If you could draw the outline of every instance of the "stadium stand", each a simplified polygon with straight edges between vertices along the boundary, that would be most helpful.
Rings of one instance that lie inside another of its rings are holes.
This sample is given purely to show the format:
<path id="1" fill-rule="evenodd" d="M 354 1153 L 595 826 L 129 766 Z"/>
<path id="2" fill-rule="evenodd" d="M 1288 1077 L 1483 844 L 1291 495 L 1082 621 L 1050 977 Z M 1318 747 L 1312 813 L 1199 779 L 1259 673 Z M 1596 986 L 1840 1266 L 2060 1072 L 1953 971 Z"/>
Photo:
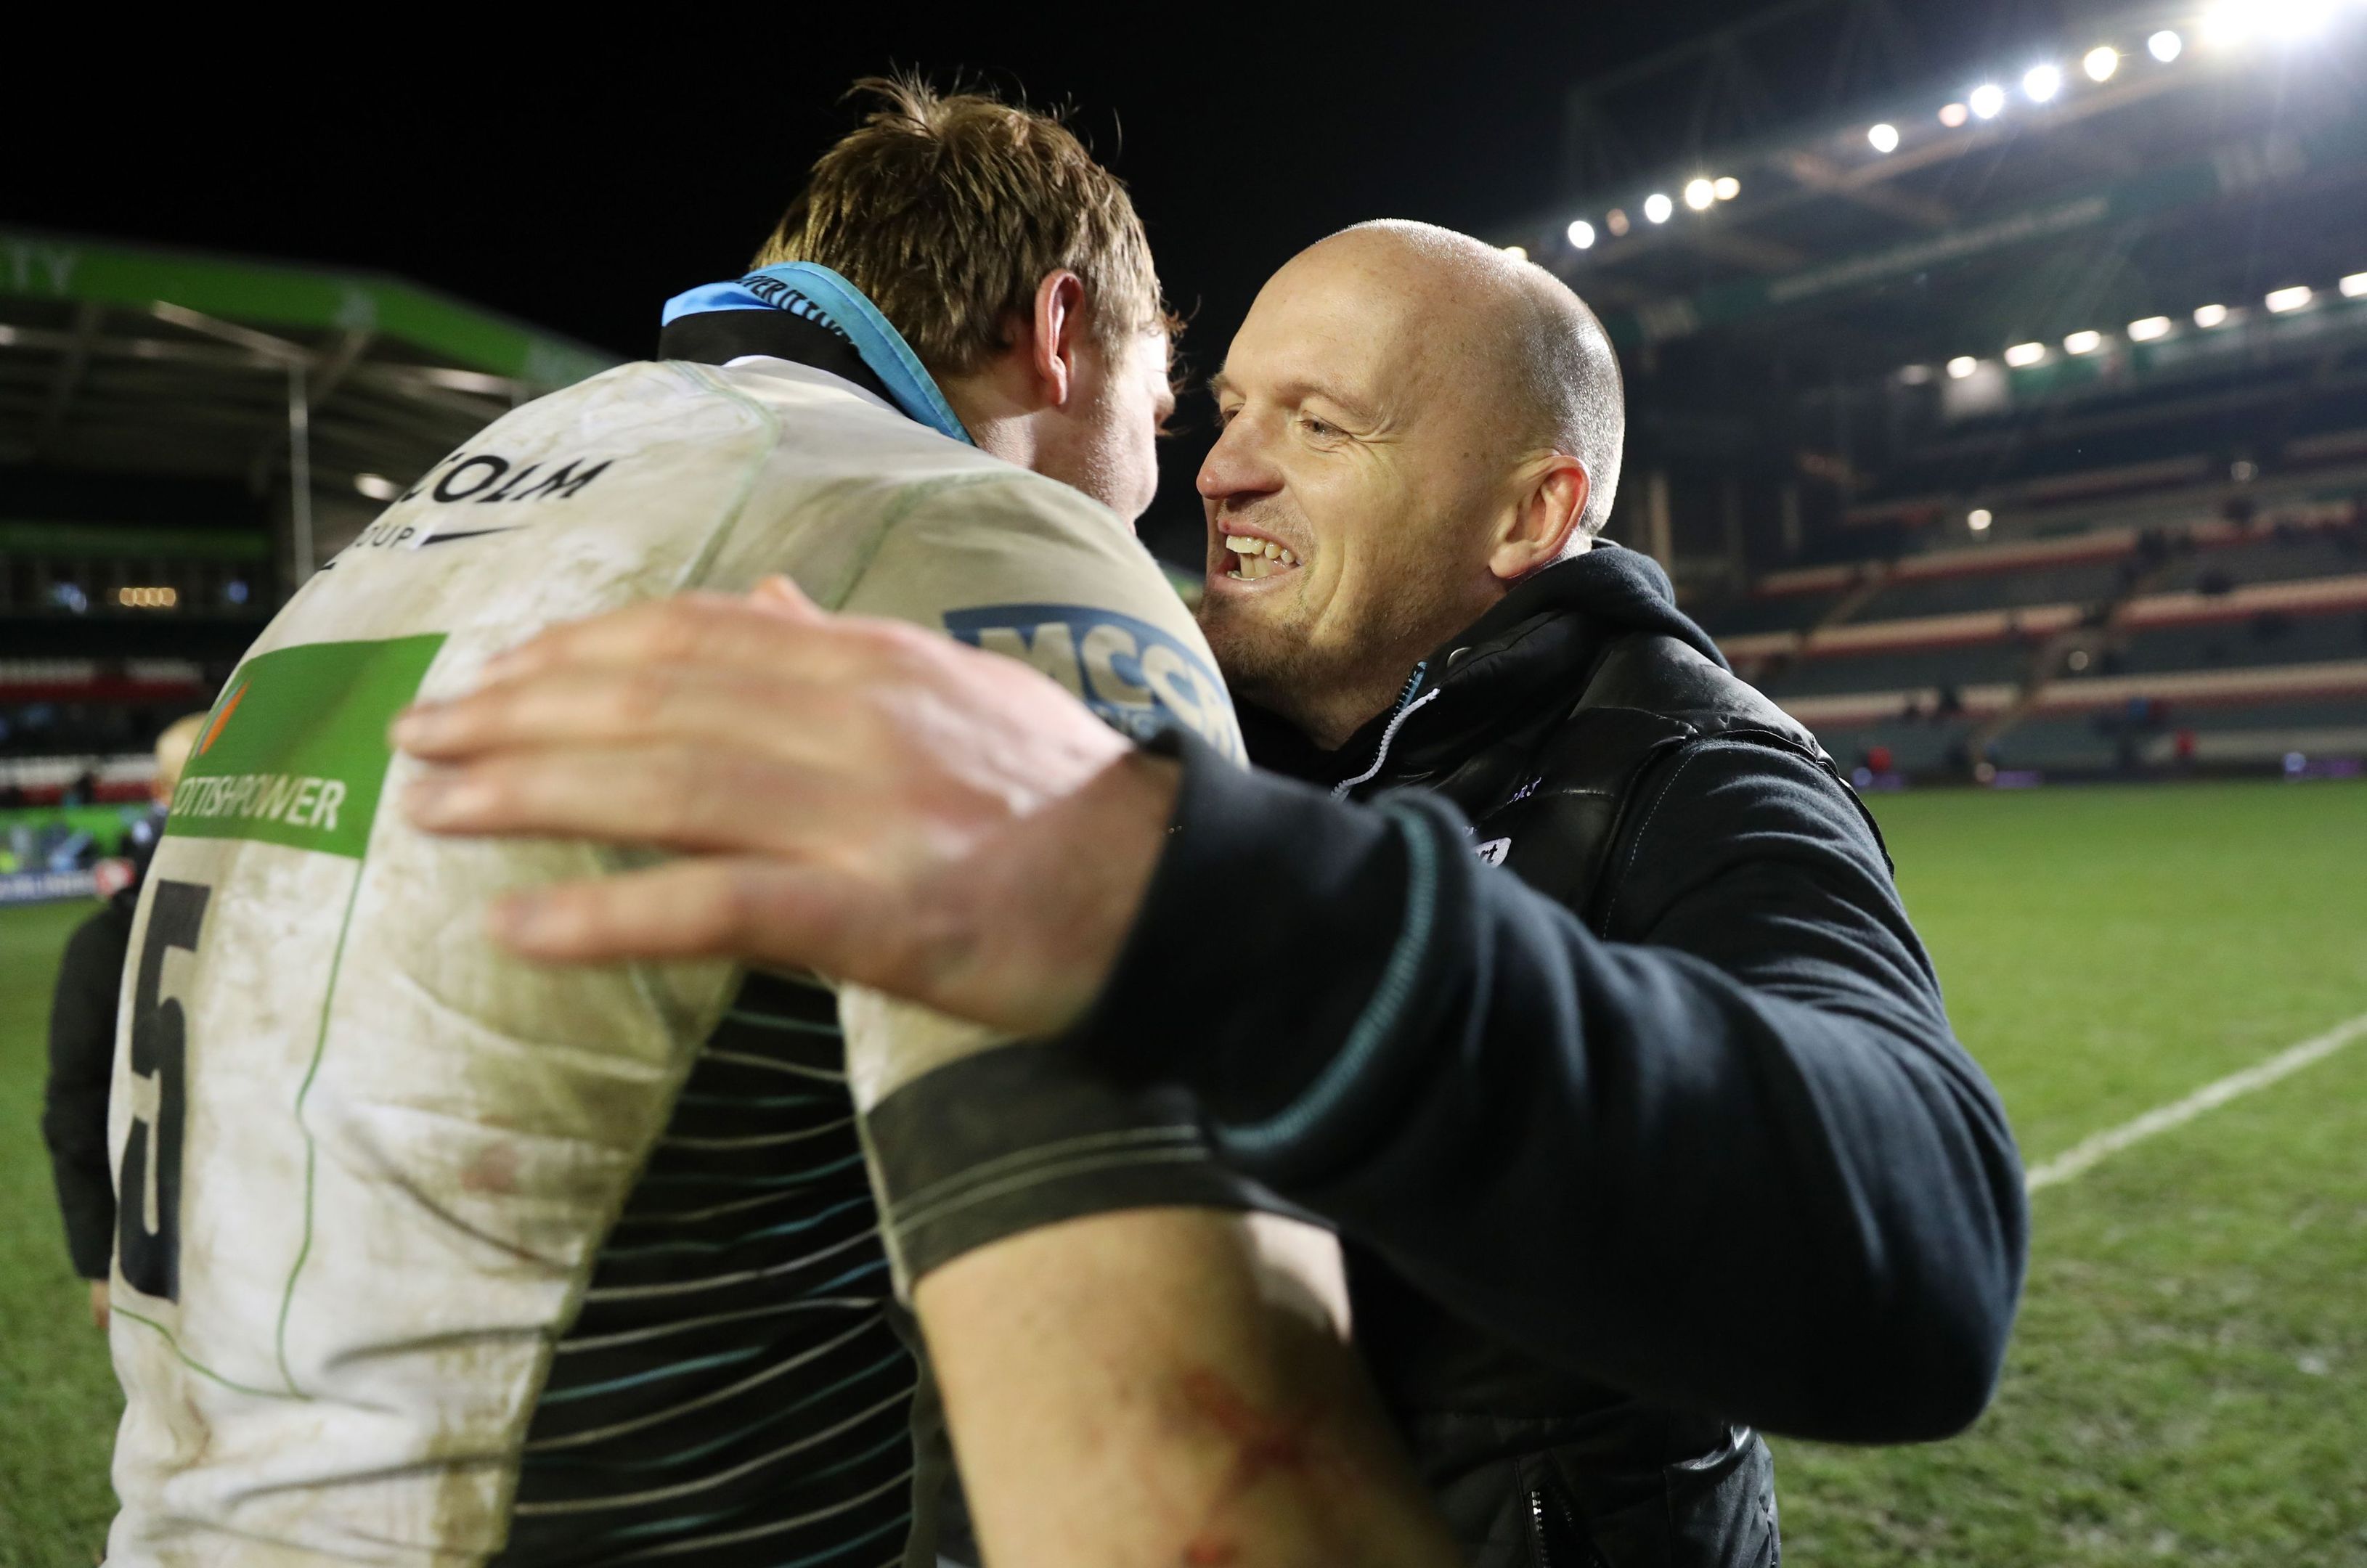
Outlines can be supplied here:
<path id="1" fill-rule="evenodd" d="M 48 897 L 88 892 L 87 862 L 111 840 L 103 820 L 58 814 L 145 798 L 154 735 L 173 718 L 207 705 L 228 670 L 289 592 L 357 534 L 385 501 L 514 403 L 605 367 L 606 355 L 393 278 L 0 231 L 0 902 L 11 897 L 12 875 Z"/>

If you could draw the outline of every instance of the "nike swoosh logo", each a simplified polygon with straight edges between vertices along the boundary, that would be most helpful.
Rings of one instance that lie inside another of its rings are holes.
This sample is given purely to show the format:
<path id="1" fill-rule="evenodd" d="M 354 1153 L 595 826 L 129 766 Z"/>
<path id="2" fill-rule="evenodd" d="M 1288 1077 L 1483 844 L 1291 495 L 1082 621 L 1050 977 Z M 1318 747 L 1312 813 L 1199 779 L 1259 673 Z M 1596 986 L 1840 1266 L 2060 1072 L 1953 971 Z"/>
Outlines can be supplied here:
<path id="1" fill-rule="evenodd" d="M 418 547 L 519 530 L 527 525 L 520 525 L 433 535 L 420 541 Z"/>

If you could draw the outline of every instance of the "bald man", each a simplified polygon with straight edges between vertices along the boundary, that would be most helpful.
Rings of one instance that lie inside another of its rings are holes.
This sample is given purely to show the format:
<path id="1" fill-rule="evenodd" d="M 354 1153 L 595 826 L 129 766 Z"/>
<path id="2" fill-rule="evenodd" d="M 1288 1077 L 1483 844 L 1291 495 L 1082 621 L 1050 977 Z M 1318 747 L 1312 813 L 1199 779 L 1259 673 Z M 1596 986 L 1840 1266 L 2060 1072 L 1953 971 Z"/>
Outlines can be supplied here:
<path id="1" fill-rule="evenodd" d="M 644 842 L 617 776 L 692 744 L 717 757 L 682 819 L 711 825 L 760 795 L 800 803 L 736 844 L 638 875 L 549 890 L 501 908 L 495 930 L 522 951 L 560 961 L 718 952 L 829 971 L 1014 1032 L 1060 1036 L 1117 1077 L 1194 1090 L 1218 1154 L 1347 1238 L 1356 1335 L 1404 1438 L 1469 1559 L 1480 1564 L 1762 1565 L 1778 1552 L 1772 1468 L 1759 1428 L 1856 1442 L 1933 1439 L 1968 1425 L 1991 1394 L 2023 1274 L 2025 1220 L 2018 1156 L 1997 1098 L 1954 1036 L 1874 826 L 1811 736 L 1732 674 L 1651 562 L 1597 537 L 1615 492 L 1624 416 L 1616 362 L 1591 313 L 1552 276 L 1459 234 L 1391 222 L 1346 231 L 1293 259 L 1263 290 L 1214 383 L 1223 431 L 1198 476 L 1210 532 L 1203 626 L 1239 698 L 1259 773 L 1240 774 L 1186 735 L 1129 748 L 1068 705 L 1042 705 L 1040 675 L 978 654 L 919 663 L 885 628 L 821 614 L 787 586 L 577 628 L 528 652 L 510 680 L 413 720 L 405 743 L 456 770 L 434 824 L 446 831 L 537 830 Z M 617 728 L 640 661 L 662 655 L 677 681 L 732 693 L 710 722 L 690 702 Z M 602 716 L 517 734 L 559 690 Z"/>

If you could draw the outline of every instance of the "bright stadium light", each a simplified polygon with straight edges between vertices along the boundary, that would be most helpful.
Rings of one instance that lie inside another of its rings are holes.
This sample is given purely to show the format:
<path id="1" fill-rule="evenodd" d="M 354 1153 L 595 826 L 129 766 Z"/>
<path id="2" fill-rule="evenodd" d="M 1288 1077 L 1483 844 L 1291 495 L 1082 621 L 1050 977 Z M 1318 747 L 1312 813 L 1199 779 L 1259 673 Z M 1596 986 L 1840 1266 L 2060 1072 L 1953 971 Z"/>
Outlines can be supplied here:
<path id="1" fill-rule="evenodd" d="M 1714 181 L 1705 177 L 1698 177 L 1690 181 L 1684 188 L 1683 198 L 1687 207 L 1695 211 L 1706 210 L 1716 202 L 1716 186 Z"/>
<path id="2" fill-rule="evenodd" d="M 2063 84 L 2062 71 L 2052 63 L 2035 66 L 2027 71 L 2022 79 L 2022 89 L 2032 102 L 2043 104 L 2051 101 L 2059 94 Z"/>
<path id="3" fill-rule="evenodd" d="M 1739 179 L 1730 175 L 1718 177 L 1715 185 L 1715 195 L 1719 201 L 1729 201 L 1738 197 L 1741 188 Z"/>
<path id="4" fill-rule="evenodd" d="M 2241 42 L 2251 34 L 2254 19 L 2250 2 L 2237 4 L 2223 0 L 2204 12 L 2201 27 L 2202 39 L 2207 45 L 2223 46 Z"/>
<path id="5" fill-rule="evenodd" d="M 2083 330 L 2071 334 L 2065 339 L 2063 345 L 2067 353 L 2076 356 L 2082 356 L 2095 353 L 2102 346 L 2103 339 L 2101 333 L 2091 330 Z"/>
<path id="6" fill-rule="evenodd" d="M 2325 29 L 2332 22 L 2337 6 L 2336 0 L 2265 0 L 2259 7 L 2258 22 L 2273 35 L 2289 41 L 2308 38 Z"/>
<path id="7" fill-rule="evenodd" d="M 2347 276 L 2340 280 L 2339 287 L 2342 296 L 2348 299 L 2367 298 L 2367 271 Z"/>
<path id="8" fill-rule="evenodd" d="M 1967 517 L 1968 528 L 1976 533 L 1987 531 L 1992 525 L 1994 521 L 1993 513 L 1987 508 L 1976 508 L 1970 512 Z"/>
<path id="9" fill-rule="evenodd" d="M 1648 220 L 1655 224 L 1666 223 L 1673 213 L 1673 202 L 1667 194 L 1656 192 L 1648 197 L 1644 208 L 1645 215 Z"/>
<path id="10" fill-rule="evenodd" d="M 2265 299 L 2267 309 L 2273 313 L 2289 313 L 2303 309 L 2311 303 L 2314 298 L 2314 290 L 2306 286 L 2298 286 L 2273 290 Z"/>
<path id="11" fill-rule="evenodd" d="M 402 487 L 388 478 L 373 473 L 358 473 L 354 476 L 352 483 L 357 491 L 368 499 L 382 502 L 391 501 L 401 493 Z"/>
<path id="12" fill-rule="evenodd" d="M 1580 250 L 1590 250 L 1597 242 L 1597 233 L 1591 223 L 1583 220 L 1571 221 L 1565 233 L 1571 246 Z"/>
<path id="13" fill-rule="evenodd" d="M 1515 261 L 1527 261 L 1528 253 L 1525 247 L 1518 244 L 1512 244 L 1502 247 L 1503 253 Z"/>
<path id="14" fill-rule="evenodd" d="M 2101 46 L 2090 51 L 2083 59 L 2083 68 L 2090 80 L 2101 84 L 2108 81 L 2116 73 L 2122 58 L 2118 51 L 2109 46 Z"/>
<path id="15" fill-rule="evenodd" d="M 2153 34 L 2147 40 L 2148 52 L 2159 62 L 2169 63 L 2178 60 L 2183 51 L 2184 43 L 2180 35 L 2174 30 L 2163 29 Z"/>
<path id="16" fill-rule="evenodd" d="M 1984 120 L 1993 119 L 2003 111 L 2007 102 L 2005 89 L 1995 84 L 1984 84 L 1974 90 L 1969 96 L 1969 106 L 1972 113 Z"/>
<path id="17" fill-rule="evenodd" d="M 2173 330 L 2170 319 L 2165 316 L 2155 316 L 2133 321 L 2128 326 L 2128 334 L 2134 342 L 2151 342 L 2166 337 Z"/>
<path id="18" fill-rule="evenodd" d="M 1897 127 L 1888 123 L 1879 123 L 1871 128 L 1868 132 L 1868 140 L 1876 152 L 1886 154 L 1896 152 L 1900 143 L 1900 135 Z"/>
<path id="19" fill-rule="evenodd" d="M 2222 326 L 2229 321 L 2231 313 L 2228 308 L 2222 304 L 2214 304 L 2201 306 L 2193 313 L 2193 321 L 2198 327 L 2207 330 Z"/>
<path id="20" fill-rule="evenodd" d="M 2044 344 L 2033 342 L 2013 345 L 2005 352 L 2004 357 L 2007 364 L 2013 368 L 2027 368 L 2040 364 L 2046 358 L 2048 351 Z"/>
<path id="21" fill-rule="evenodd" d="M 1947 129 L 1960 129 L 1966 124 L 1970 112 L 1966 105 L 1961 102 L 1952 102 L 1942 107 L 1938 112 L 1938 118 Z"/>
<path id="22" fill-rule="evenodd" d="M 1973 356 L 1966 355 L 1951 358 L 1946 367 L 1947 375 L 1953 379 L 1961 380 L 1970 378 L 1978 371 L 1980 361 Z"/>

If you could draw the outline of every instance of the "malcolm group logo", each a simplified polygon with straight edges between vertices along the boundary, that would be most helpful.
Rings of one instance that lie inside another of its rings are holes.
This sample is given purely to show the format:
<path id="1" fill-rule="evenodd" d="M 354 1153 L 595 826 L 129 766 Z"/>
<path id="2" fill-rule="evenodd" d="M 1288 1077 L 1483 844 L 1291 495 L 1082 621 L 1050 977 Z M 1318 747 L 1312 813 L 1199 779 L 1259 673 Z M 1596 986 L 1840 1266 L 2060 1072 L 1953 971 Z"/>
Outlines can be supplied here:
<path id="1" fill-rule="evenodd" d="M 945 625 L 957 639 L 1031 665 L 1068 689 L 1108 724 L 1138 740 L 1150 739 L 1170 722 L 1178 722 L 1233 761 L 1242 760 L 1243 748 L 1223 683 L 1199 653 L 1160 627 L 1117 612 L 1083 606 L 1038 604 L 998 605 L 946 613 Z"/>

